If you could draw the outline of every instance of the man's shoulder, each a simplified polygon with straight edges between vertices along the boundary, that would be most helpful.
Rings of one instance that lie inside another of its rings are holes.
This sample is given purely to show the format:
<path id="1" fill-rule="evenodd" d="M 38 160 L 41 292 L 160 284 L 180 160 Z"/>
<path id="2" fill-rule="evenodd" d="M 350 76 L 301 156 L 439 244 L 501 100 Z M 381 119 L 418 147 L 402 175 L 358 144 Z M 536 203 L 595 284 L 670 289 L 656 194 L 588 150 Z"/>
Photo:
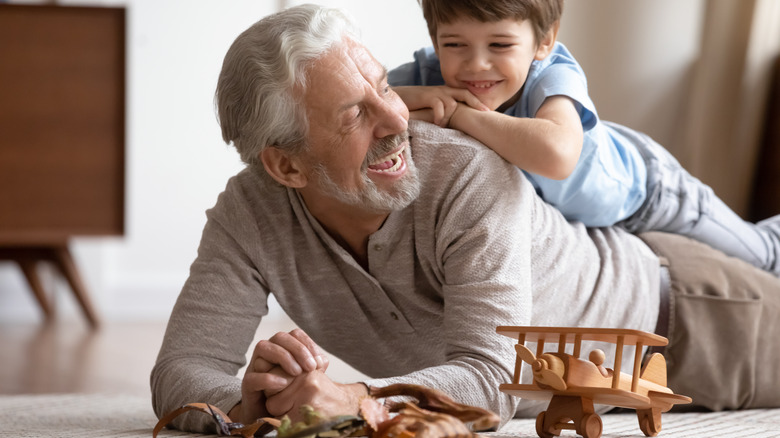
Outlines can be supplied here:
<path id="1" fill-rule="evenodd" d="M 228 217 L 235 216 L 238 211 L 246 211 L 253 206 L 280 203 L 287 200 L 285 188 L 276 182 L 262 170 L 251 166 L 247 166 L 229 179 L 224 190 L 220 193 L 213 208 L 209 209 L 209 217 L 218 216 L 224 216 Z M 268 209 L 260 209 L 264 211 Z"/>
<path id="2" fill-rule="evenodd" d="M 250 165 L 245 167 L 228 179 L 224 193 L 235 193 L 244 196 L 257 193 L 259 189 L 266 190 L 271 187 L 273 180 L 269 177 L 261 170 Z"/>
<path id="3" fill-rule="evenodd" d="M 420 232 L 415 234 L 421 239 L 438 239 L 443 242 L 462 237 L 465 230 L 498 230 L 508 223 L 519 224 L 530 230 L 535 208 L 540 201 L 531 185 L 520 170 L 475 139 L 456 130 L 443 128 L 424 122 L 410 122 L 411 150 L 414 164 L 418 170 L 422 190 L 410 210 L 414 215 L 415 228 L 419 228 Z M 511 240 L 515 235 L 505 237 Z"/>
<path id="4" fill-rule="evenodd" d="M 458 130 L 443 128 L 431 123 L 413 120 L 409 120 L 409 131 L 413 144 L 413 150 L 415 154 L 415 162 L 419 159 L 447 160 L 453 157 L 465 156 L 472 158 L 478 155 L 485 155 L 484 159 L 498 163 L 502 161 L 500 157 L 476 139 Z"/>
<path id="5" fill-rule="evenodd" d="M 420 173 L 422 182 L 425 188 L 424 193 L 450 187 L 493 185 L 495 187 L 501 186 L 507 191 L 521 190 L 525 178 L 521 171 L 506 161 L 486 146 L 472 137 L 457 130 L 442 128 L 436 125 L 419 121 L 410 121 L 409 128 L 413 160 Z"/>

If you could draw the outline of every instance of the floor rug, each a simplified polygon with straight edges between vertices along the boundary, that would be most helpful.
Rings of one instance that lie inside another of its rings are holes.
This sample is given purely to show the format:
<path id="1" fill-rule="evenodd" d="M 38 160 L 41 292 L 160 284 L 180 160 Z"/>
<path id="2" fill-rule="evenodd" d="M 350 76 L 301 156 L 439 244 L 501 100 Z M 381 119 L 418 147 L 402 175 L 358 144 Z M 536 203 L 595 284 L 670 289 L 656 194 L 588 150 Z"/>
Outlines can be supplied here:
<path id="1" fill-rule="evenodd" d="M 89 394 L 58 394 L 54 395 L 12 395 L 0 396 L 0 437 L 34 438 L 43 437 L 80 438 L 150 438 L 156 419 L 147 398 L 136 396 Z M 780 437 L 780 409 L 770 410 L 754 410 L 711 413 L 665 413 L 662 418 L 663 425 L 659 437 L 691 438 L 696 437 L 719 438 L 739 438 L 743 437 L 774 438 Z M 630 413 L 612 414 L 602 415 L 604 438 L 631 437 L 642 437 L 635 414 Z M 536 437 L 534 419 L 516 419 L 504 426 L 500 431 L 484 434 L 490 438 L 513 437 Z M 207 435 L 193 434 L 170 430 L 163 430 L 159 437 L 201 437 Z M 563 431 L 562 437 L 576 437 L 573 431 Z"/>

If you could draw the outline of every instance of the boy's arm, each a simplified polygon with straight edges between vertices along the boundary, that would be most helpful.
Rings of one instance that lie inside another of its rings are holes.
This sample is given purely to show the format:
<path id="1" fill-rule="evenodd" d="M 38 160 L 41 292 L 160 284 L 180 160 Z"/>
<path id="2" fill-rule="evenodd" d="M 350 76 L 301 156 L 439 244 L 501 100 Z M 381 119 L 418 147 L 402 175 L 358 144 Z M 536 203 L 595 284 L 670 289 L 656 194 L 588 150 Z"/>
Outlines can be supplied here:
<path id="1" fill-rule="evenodd" d="M 461 104 L 449 119 L 449 127 L 459 130 L 479 140 L 515 166 L 532 173 L 551 179 L 561 180 L 569 176 L 575 168 L 581 152 L 583 140 L 583 130 L 581 121 L 573 101 L 565 96 L 553 96 L 546 99 L 537 112 L 535 118 L 524 118 L 511 116 L 494 111 L 480 111 Z"/>
<path id="2" fill-rule="evenodd" d="M 398 86 L 392 88 L 405 103 L 410 112 L 414 113 L 413 118 L 419 119 L 445 127 L 447 126 L 453 113 L 457 108 L 459 101 L 470 107 L 482 111 L 489 111 L 488 107 L 483 104 L 479 99 L 466 89 L 458 89 L 445 86 Z M 429 109 L 431 111 L 419 111 Z"/>

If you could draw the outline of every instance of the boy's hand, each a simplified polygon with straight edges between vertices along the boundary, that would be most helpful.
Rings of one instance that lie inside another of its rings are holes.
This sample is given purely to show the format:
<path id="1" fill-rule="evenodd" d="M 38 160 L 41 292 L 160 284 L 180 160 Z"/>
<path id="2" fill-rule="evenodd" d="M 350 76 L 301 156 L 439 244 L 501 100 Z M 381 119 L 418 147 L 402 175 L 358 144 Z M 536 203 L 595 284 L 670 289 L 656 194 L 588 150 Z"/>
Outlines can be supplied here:
<path id="1" fill-rule="evenodd" d="M 475 96 L 465 89 L 459 89 L 446 86 L 401 86 L 392 89 L 400 96 L 411 112 L 430 109 L 431 112 L 425 111 L 419 112 L 415 118 L 428 121 L 443 127 L 447 127 L 451 118 L 458 106 L 458 101 L 478 110 L 487 111 L 491 110 L 486 106 Z"/>

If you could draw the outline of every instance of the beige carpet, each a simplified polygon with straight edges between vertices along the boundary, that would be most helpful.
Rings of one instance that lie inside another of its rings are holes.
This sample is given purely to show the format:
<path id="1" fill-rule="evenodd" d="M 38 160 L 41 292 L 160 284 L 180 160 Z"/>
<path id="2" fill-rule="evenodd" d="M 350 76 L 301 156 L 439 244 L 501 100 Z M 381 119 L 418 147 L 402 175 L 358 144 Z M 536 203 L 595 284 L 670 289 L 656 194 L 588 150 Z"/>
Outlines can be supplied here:
<path id="1" fill-rule="evenodd" d="M 138 396 L 73 394 L 69 395 L 46 395 L 0 396 L 0 437 L 32 438 L 37 437 L 88 438 L 121 438 L 151 437 L 151 432 L 156 420 L 147 399 Z M 780 409 L 774 410 L 758 410 L 718 413 L 663 414 L 663 428 L 659 437 L 691 438 L 696 437 L 721 438 L 757 437 L 761 438 L 780 437 Z M 632 437 L 643 437 L 634 414 L 607 414 L 603 416 L 603 438 Z M 536 437 L 534 420 L 512 420 L 499 432 L 484 434 L 492 437 Z M 190 434 L 169 430 L 161 432 L 160 437 L 197 437 L 205 435 Z M 572 431 L 564 431 L 562 437 L 575 437 Z"/>

